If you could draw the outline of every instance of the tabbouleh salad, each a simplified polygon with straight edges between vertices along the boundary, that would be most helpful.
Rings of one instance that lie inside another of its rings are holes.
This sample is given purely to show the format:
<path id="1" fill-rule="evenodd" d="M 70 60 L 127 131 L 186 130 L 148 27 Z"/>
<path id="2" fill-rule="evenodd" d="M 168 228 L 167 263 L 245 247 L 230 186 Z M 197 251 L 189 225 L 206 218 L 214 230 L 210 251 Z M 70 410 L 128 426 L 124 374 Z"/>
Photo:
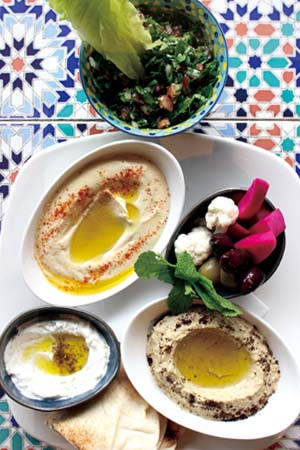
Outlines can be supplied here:
<path id="1" fill-rule="evenodd" d="M 202 106 L 207 102 L 217 81 L 218 64 L 208 44 L 205 40 L 198 24 L 177 13 L 170 21 L 170 14 L 160 16 L 159 22 L 144 11 L 144 25 L 150 32 L 153 42 L 157 41 L 155 46 L 140 56 L 145 70 L 144 77 L 138 81 L 130 79 L 119 70 L 116 66 L 95 50 L 91 53 L 90 60 L 93 82 L 102 102 L 120 118 L 133 126 L 140 128 L 156 128 L 161 129 L 181 123 L 190 117 Z"/>

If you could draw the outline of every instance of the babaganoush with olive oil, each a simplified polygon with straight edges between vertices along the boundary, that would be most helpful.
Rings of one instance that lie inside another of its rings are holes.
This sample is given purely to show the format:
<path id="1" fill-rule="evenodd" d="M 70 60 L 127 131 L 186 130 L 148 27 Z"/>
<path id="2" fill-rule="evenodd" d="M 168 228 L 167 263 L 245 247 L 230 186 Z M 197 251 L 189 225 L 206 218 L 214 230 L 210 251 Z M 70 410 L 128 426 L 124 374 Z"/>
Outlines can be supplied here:
<path id="1" fill-rule="evenodd" d="M 57 288 L 72 294 L 90 294 L 107 290 L 118 284 L 135 272 L 133 266 L 139 254 L 152 248 L 158 240 L 167 221 L 169 211 L 170 195 L 167 182 L 161 170 L 149 160 L 134 154 L 120 155 L 112 157 L 100 158 L 82 168 L 68 177 L 47 202 L 42 213 L 37 227 L 35 239 L 35 257 L 46 278 Z"/>
<path id="2" fill-rule="evenodd" d="M 225 317 L 216 311 L 212 311 L 200 306 L 178 315 L 167 315 L 157 322 L 152 329 L 147 344 L 147 357 L 151 372 L 157 383 L 167 396 L 173 400 L 179 405 L 193 413 L 209 419 L 228 421 L 247 418 L 263 408 L 271 395 L 275 392 L 280 375 L 280 371 L 278 362 L 272 353 L 265 338 L 256 327 L 241 317 Z"/>
<path id="3" fill-rule="evenodd" d="M 110 353 L 110 348 L 102 335 L 93 326 L 83 319 L 73 317 L 69 319 L 49 320 L 31 323 L 26 323 L 18 328 L 16 333 L 9 341 L 5 349 L 4 358 L 7 373 L 11 376 L 13 382 L 23 395 L 35 399 L 60 398 L 68 398 L 85 392 L 95 387 L 106 372 Z"/>

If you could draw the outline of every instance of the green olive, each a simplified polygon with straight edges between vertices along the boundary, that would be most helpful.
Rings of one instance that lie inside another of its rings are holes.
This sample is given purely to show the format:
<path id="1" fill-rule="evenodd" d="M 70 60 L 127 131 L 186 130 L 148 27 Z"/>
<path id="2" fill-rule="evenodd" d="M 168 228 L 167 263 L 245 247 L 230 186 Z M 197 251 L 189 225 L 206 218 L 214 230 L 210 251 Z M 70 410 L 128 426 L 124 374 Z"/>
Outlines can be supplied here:
<path id="1" fill-rule="evenodd" d="M 239 284 L 237 279 L 233 273 L 225 272 L 221 267 L 220 272 L 220 281 L 223 286 L 230 288 L 236 288 L 238 285 Z"/>
<path id="2" fill-rule="evenodd" d="M 199 271 L 200 273 L 210 279 L 214 284 L 218 284 L 220 281 L 220 266 L 218 261 L 216 257 L 211 257 L 207 260 L 200 266 Z"/>

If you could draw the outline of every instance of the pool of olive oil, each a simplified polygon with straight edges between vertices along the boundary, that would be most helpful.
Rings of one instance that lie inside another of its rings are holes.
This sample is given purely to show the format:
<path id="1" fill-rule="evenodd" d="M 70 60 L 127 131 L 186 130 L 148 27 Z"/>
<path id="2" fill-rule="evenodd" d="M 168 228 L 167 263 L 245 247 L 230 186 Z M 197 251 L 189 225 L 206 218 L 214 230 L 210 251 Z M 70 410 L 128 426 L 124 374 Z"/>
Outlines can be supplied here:
<path id="1" fill-rule="evenodd" d="M 138 197 L 138 191 L 134 190 L 127 195 L 120 194 L 116 195 L 125 202 L 125 206 L 127 210 L 127 221 L 117 215 L 115 211 L 111 206 L 110 202 L 95 202 L 95 203 L 78 226 L 72 237 L 70 245 L 70 256 L 73 261 L 80 263 L 88 261 L 109 251 L 121 237 L 128 227 L 134 227 L 138 223 L 139 217 L 139 212 L 134 203 Z M 73 294 L 91 294 L 104 291 L 117 285 L 130 276 L 134 271 L 134 267 L 130 267 L 110 278 L 100 280 L 94 283 L 84 283 L 49 272 L 44 269 L 44 273 L 48 280 L 59 289 L 64 290 Z"/>
<path id="2" fill-rule="evenodd" d="M 88 360 L 89 350 L 83 336 L 66 333 L 58 333 L 43 338 L 25 348 L 23 352 L 23 357 L 25 361 L 30 359 L 37 368 L 43 372 L 52 375 L 66 376 L 77 372 L 83 368 Z"/>
<path id="3" fill-rule="evenodd" d="M 177 346 L 174 357 L 177 368 L 184 377 L 195 384 L 208 388 L 221 388 L 229 386 L 238 382 L 246 376 L 252 365 L 252 359 L 249 353 L 245 347 L 239 344 L 237 340 L 221 330 L 211 328 L 208 328 L 193 332 L 181 341 Z"/>

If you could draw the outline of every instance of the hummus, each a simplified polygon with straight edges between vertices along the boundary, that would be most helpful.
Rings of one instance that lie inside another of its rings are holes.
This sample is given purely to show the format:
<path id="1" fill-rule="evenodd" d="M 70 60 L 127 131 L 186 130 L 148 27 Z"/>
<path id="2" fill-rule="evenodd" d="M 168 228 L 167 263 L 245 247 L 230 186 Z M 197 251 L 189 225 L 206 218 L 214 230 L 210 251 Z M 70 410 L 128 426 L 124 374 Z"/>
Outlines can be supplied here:
<path id="1" fill-rule="evenodd" d="M 139 156 L 133 154 L 99 159 L 73 174 L 60 186 L 46 204 L 37 227 L 35 243 L 35 256 L 44 274 L 56 287 L 72 293 L 90 293 L 107 289 L 117 284 L 133 272 L 133 266 L 139 254 L 152 248 L 158 239 L 168 218 L 169 208 L 169 192 L 167 183 L 163 174 L 153 163 Z"/>
<path id="2" fill-rule="evenodd" d="M 41 321 L 37 323 L 25 324 L 18 329 L 17 333 L 8 343 L 4 353 L 4 359 L 7 372 L 21 393 L 29 398 L 39 399 L 50 398 L 65 398 L 79 395 L 95 387 L 98 382 L 106 373 L 110 352 L 108 344 L 95 328 L 85 321 L 74 317 L 70 320 Z"/>
<path id="3" fill-rule="evenodd" d="M 182 407 L 193 413 L 209 419 L 224 420 L 231 420 L 242 419 L 252 415 L 264 407 L 270 397 L 275 391 L 280 374 L 279 366 L 266 341 L 256 327 L 242 318 L 229 318 L 200 306 L 192 308 L 189 312 L 173 316 L 166 316 L 157 322 L 152 329 L 147 344 L 147 358 L 152 373 L 158 385 L 165 393 L 169 397 Z"/>

